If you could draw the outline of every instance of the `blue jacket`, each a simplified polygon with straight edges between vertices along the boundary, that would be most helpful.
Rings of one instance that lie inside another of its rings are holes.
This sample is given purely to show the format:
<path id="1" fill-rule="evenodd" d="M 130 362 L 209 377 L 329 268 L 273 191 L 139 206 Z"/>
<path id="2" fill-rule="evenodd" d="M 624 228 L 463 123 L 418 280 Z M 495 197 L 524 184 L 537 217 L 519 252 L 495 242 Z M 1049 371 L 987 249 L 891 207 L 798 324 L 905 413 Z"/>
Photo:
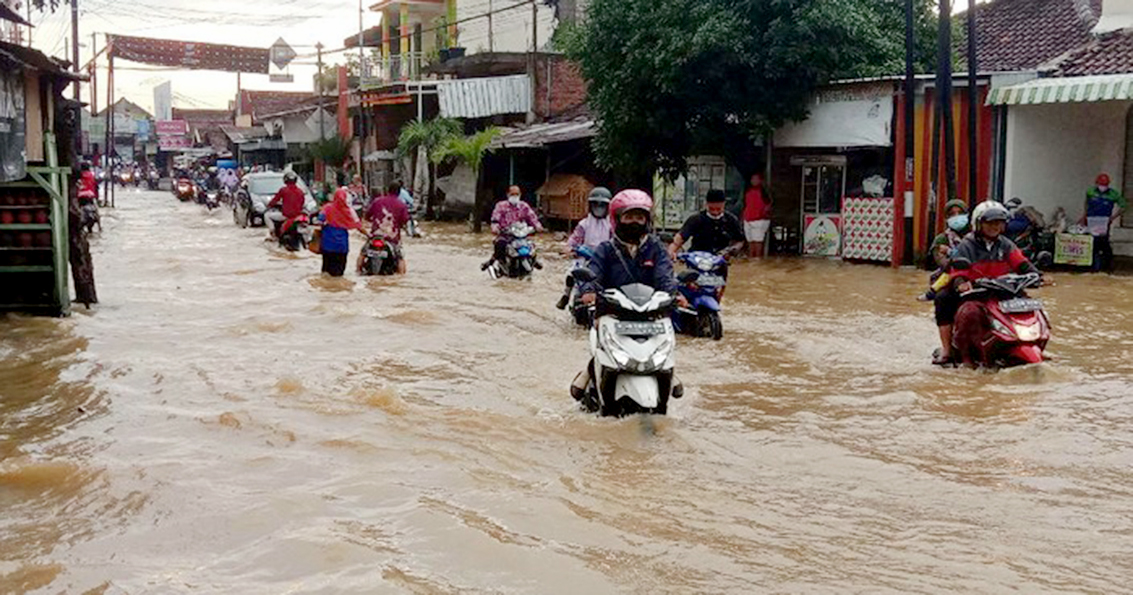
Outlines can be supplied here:
<path id="1" fill-rule="evenodd" d="M 635 257 L 631 258 L 625 247 L 616 239 L 604 242 L 597 247 L 594 257 L 590 260 L 589 267 L 595 278 L 594 282 L 584 284 L 580 289 L 584 293 L 599 293 L 606 288 L 615 288 L 634 283 L 641 283 L 667 293 L 676 293 L 677 285 L 673 271 L 673 264 L 666 250 L 654 236 L 650 235 L 642 244 Z"/>

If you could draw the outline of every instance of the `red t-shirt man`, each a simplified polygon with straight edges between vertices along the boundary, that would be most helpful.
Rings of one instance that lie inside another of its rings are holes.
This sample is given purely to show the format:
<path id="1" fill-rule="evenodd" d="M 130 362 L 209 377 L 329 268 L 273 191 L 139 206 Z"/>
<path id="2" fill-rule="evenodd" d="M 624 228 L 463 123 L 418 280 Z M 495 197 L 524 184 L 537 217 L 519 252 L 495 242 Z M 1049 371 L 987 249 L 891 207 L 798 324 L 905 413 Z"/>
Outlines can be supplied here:
<path id="1" fill-rule="evenodd" d="M 303 191 L 295 181 L 289 181 L 278 191 L 268 205 L 269 209 L 281 203 L 281 210 L 284 217 L 288 219 L 292 219 L 302 214 L 305 202 L 305 196 Z"/>

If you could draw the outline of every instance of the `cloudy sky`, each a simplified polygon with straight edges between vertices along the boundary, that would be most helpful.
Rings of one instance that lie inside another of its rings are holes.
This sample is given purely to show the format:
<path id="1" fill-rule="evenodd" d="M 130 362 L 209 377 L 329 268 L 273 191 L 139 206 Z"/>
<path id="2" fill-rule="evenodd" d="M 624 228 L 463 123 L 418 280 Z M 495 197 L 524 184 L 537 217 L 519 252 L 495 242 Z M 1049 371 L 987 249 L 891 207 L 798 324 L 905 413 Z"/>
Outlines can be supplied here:
<path id="1" fill-rule="evenodd" d="M 104 33 L 109 33 L 268 48 L 280 36 L 301 55 L 288 69 L 295 79 L 293 84 L 269 83 L 267 75 L 242 75 L 243 88 L 308 91 L 312 89 L 312 76 L 317 70 L 313 56 L 315 43 L 321 41 L 328 50 L 341 47 L 344 38 L 358 31 L 359 21 L 358 5 L 347 0 L 79 0 L 80 18 L 81 62 L 86 63 L 91 55 L 91 33 L 96 33 L 99 48 L 105 43 Z M 236 92 L 236 74 L 206 71 L 180 71 L 118 61 L 115 66 L 115 90 L 118 97 L 124 96 L 148 109 L 152 109 L 154 86 L 167 80 L 172 81 L 175 106 L 225 108 Z M 33 13 L 33 45 L 50 54 L 63 57 L 70 29 L 70 11 L 62 10 L 54 14 Z M 105 58 L 101 58 L 99 80 L 100 107 L 105 106 Z M 379 14 L 366 10 L 363 15 L 365 28 L 379 24 Z M 344 53 L 325 56 L 324 63 L 343 63 Z M 84 86 L 83 99 L 88 100 L 89 87 Z M 367 8 L 373 0 L 364 0 Z"/>

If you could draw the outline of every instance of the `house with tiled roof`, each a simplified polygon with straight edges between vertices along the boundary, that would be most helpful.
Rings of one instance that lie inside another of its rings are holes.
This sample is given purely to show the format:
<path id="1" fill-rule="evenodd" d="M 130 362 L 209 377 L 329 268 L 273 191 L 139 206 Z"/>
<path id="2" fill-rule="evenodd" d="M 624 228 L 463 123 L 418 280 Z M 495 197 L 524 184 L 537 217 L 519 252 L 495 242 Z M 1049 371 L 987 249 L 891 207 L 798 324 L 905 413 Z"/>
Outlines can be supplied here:
<path id="1" fill-rule="evenodd" d="M 1018 197 L 1049 217 L 1060 207 L 1073 222 L 1083 213 L 1085 194 L 1100 172 L 1109 174 L 1113 186 L 1129 196 L 1133 191 L 1133 154 L 1133 0 L 995 0 L 977 6 L 977 58 L 979 71 L 994 75 L 987 103 L 994 108 L 997 143 L 993 167 L 997 187 L 992 196 L 1006 198 Z M 1110 230 L 1116 253 L 1133 256 L 1133 215 Z"/>

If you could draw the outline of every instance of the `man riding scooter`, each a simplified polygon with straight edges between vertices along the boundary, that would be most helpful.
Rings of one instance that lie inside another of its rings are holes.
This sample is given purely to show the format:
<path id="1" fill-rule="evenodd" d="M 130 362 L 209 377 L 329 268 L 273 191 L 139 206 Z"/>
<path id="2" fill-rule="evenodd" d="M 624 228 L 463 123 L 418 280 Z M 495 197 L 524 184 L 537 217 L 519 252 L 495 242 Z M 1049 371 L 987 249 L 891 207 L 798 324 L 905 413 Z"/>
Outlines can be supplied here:
<path id="1" fill-rule="evenodd" d="M 537 232 L 545 231 L 533 208 L 521 199 L 521 191 L 519 186 L 512 185 L 508 189 L 508 195 L 506 200 L 499 201 L 494 208 L 491 219 L 491 229 L 495 236 L 493 257 L 481 265 L 481 270 L 486 270 L 497 262 L 504 262 L 507 252 L 507 247 L 513 238 L 506 232 L 514 223 L 525 223 L 533 228 Z"/>
<path id="2" fill-rule="evenodd" d="M 640 190 L 624 190 L 614 197 L 610 204 L 610 212 L 613 238 L 599 245 L 588 267 L 594 279 L 580 286 L 581 302 L 589 306 L 597 302 L 598 294 L 605 289 L 638 283 L 651 287 L 655 290 L 672 294 L 679 305 L 686 308 L 689 303 L 678 292 L 672 261 L 661 242 L 651 234 L 651 223 L 653 202 L 648 193 Z M 590 365 L 572 382 L 571 393 L 577 400 L 581 400 L 590 381 Z M 683 389 L 673 388 L 674 397 L 683 394 Z M 674 379 L 674 386 L 679 387 L 679 382 Z"/>
<path id="3" fill-rule="evenodd" d="M 979 299 L 963 299 L 973 288 L 973 282 L 982 278 L 995 278 L 1011 273 L 1025 274 L 1039 271 L 1013 242 L 1003 235 L 1009 216 L 1007 209 L 999 202 L 987 201 L 974 208 L 972 220 L 973 232 L 964 238 L 952 253 L 949 271 L 950 287 L 938 294 L 935 300 L 937 321 L 940 328 L 942 350 L 932 363 L 942 365 L 959 361 L 966 364 L 972 364 L 971 354 L 974 343 L 979 340 L 979 329 L 986 319 L 985 304 Z"/>
<path id="4" fill-rule="evenodd" d="M 267 205 L 268 213 L 266 217 L 270 222 L 269 228 L 273 237 L 278 238 L 283 232 L 295 219 L 304 214 L 303 210 L 305 201 L 304 191 L 298 186 L 298 176 L 292 171 L 286 171 L 283 176 L 284 184 Z M 281 206 L 281 216 L 271 210 L 277 206 Z"/>
<path id="5" fill-rule="evenodd" d="M 675 260 L 677 254 L 684 244 L 691 239 L 690 252 L 707 252 L 728 258 L 742 249 L 746 240 L 742 225 L 738 218 L 725 210 L 726 196 L 722 190 L 710 190 L 706 196 L 706 206 L 705 210 L 690 217 L 684 224 L 669 247 L 668 253 L 671 259 Z M 728 270 L 726 266 L 721 271 L 722 278 L 727 280 Z M 718 297 L 722 300 L 723 286 Z"/>
<path id="6" fill-rule="evenodd" d="M 612 196 L 610 191 L 604 187 L 596 187 L 590 193 L 588 199 L 588 216 L 578 223 L 572 234 L 568 239 L 567 248 L 570 254 L 577 257 L 574 263 L 575 267 L 587 265 L 588 258 L 580 254 L 580 251 L 593 253 L 599 245 L 611 239 L 612 235 L 609 209 Z M 561 310 L 565 309 L 568 304 L 575 280 L 569 274 L 566 279 L 566 286 L 562 295 L 555 307 Z"/>

